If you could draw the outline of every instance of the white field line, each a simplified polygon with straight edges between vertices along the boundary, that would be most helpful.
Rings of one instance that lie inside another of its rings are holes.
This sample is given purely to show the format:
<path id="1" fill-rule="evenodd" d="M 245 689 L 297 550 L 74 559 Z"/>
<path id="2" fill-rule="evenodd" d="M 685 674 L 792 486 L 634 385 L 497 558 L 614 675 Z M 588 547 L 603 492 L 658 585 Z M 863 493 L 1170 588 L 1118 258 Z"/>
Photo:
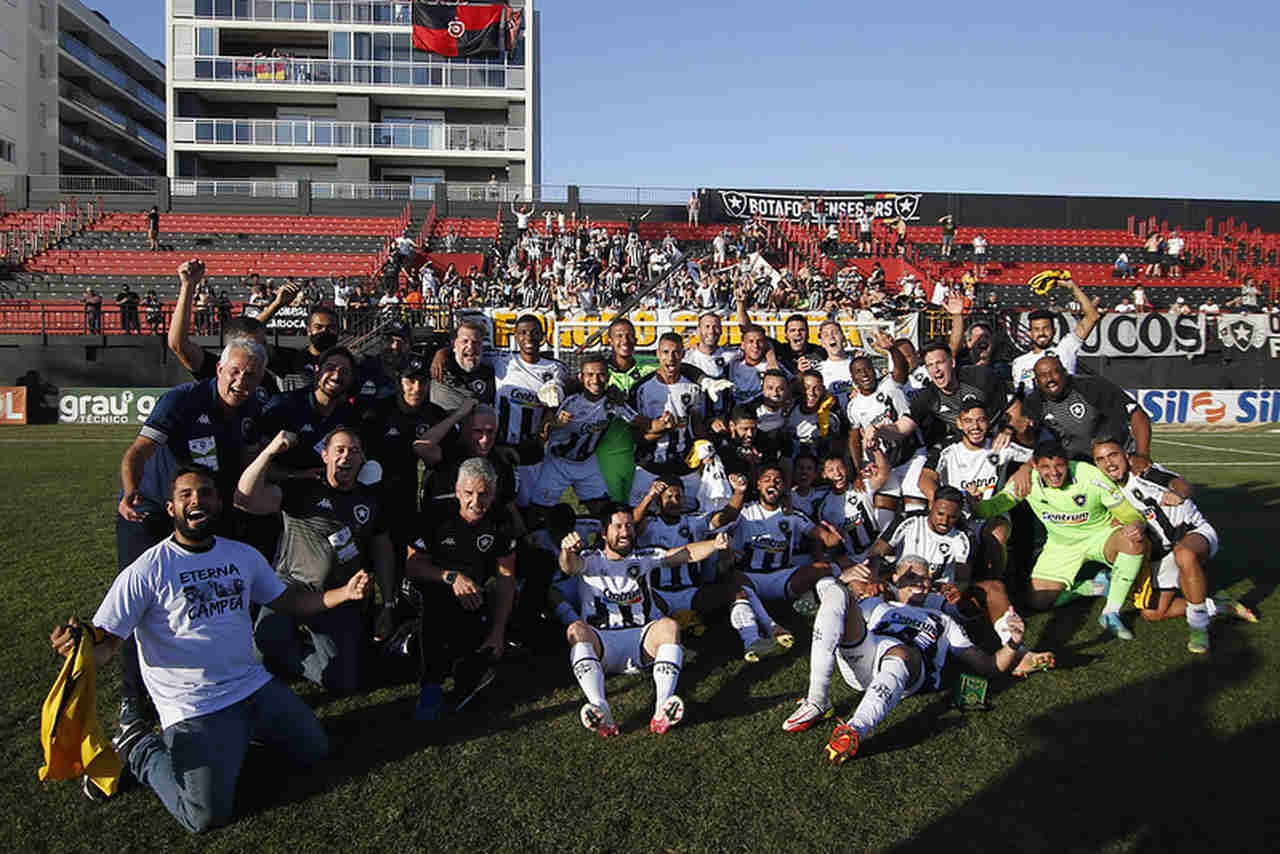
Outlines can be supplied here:
<path id="1" fill-rule="evenodd" d="M 1159 438 L 1158 441 L 1162 443 L 1195 449 L 1213 451 L 1232 454 L 1244 454 L 1280 458 L 1280 453 L 1265 451 L 1257 451 L 1239 448 L 1228 448 L 1176 441 L 1164 438 Z"/>

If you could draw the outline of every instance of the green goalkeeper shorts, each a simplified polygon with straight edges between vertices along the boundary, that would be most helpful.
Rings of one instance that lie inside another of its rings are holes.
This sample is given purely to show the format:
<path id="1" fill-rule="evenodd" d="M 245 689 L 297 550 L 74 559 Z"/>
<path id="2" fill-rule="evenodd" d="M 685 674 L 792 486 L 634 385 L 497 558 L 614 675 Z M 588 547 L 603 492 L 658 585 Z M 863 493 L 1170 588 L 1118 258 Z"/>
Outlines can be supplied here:
<path id="1" fill-rule="evenodd" d="M 1104 528 L 1089 537 L 1073 543 L 1064 543 L 1055 539 L 1051 531 L 1043 549 L 1032 570 L 1032 579 L 1058 582 L 1070 587 L 1086 561 L 1094 561 L 1110 565 L 1105 556 L 1105 545 L 1115 528 Z"/>

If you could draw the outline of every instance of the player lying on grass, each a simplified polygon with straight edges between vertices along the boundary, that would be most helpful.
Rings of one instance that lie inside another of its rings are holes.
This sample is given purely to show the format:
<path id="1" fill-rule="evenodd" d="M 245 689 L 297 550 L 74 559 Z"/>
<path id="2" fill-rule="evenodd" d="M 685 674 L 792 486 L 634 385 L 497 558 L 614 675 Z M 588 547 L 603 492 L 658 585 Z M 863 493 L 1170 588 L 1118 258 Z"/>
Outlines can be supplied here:
<path id="1" fill-rule="evenodd" d="M 1219 536 L 1191 499 L 1192 489 L 1186 481 L 1175 473 L 1153 463 L 1137 474 L 1124 448 L 1113 439 L 1100 439 L 1093 442 L 1092 451 L 1096 466 L 1113 483 L 1117 485 L 1130 505 L 1145 517 L 1153 549 L 1134 592 L 1134 603 L 1146 621 L 1157 621 L 1185 616 L 1190 632 L 1187 648 L 1192 653 L 1206 653 L 1210 650 L 1209 623 L 1213 616 L 1231 614 L 1252 623 L 1258 619 L 1246 606 L 1225 596 L 1207 597 L 1208 586 L 1204 564 L 1218 552 Z"/>
<path id="2" fill-rule="evenodd" d="M 810 655 L 810 676 L 807 696 L 783 725 L 784 732 L 798 732 L 833 714 L 828 695 L 832 671 L 837 666 L 849 686 L 864 693 L 852 716 L 834 729 L 826 749 L 828 760 L 839 764 L 856 754 L 861 743 L 902 699 L 922 690 L 940 689 L 942 670 L 950 654 L 966 668 L 989 678 L 1011 673 L 1022 676 L 1054 666 L 1053 653 L 1026 651 L 1021 645 L 1026 626 L 1011 609 L 1001 622 L 1009 640 L 992 656 L 975 646 L 957 622 L 942 612 L 885 599 L 870 567 L 862 563 L 845 571 L 838 580 L 824 578 L 817 587 L 820 602 Z M 927 588 L 928 578 L 903 579 L 896 597 L 909 599 Z"/>
<path id="3" fill-rule="evenodd" d="M 632 508 L 616 503 L 607 506 L 601 516 L 604 544 L 600 549 L 585 550 L 581 536 L 573 530 L 561 541 L 560 570 L 579 579 L 579 599 L 585 618 L 572 623 L 567 630 L 572 670 L 588 702 L 579 711 L 583 725 L 607 738 L 620 733 L 604 693 L 605 674 L 631 672 L 652 665 L 656 696 L 650 731 L 661 735 L 683 718 L 684 702 L 675 692 L 683 657 L 678 622 L 660 614 L 648 581 L 652 572 L 704 560 L 729 546 L 727 533 L 669 551 L 636 548 Z"/>
<path id="4" fill-rule="evenodd" d="M 648 580 L 661 612 L 678 620 L 690 613 L 700 616 L 728 608 L 731 623 L 743 643 L 745 660 L 754 664 L 765 656 L 791 648 L 795 640 L 791 632 L 773 622 L 756 593 L 741 572 L 730 572 L 717 579 L 714 570 L 705 573 L 703 563 L 692 562 L 675 567 L 654 569 Z M 744 502 L 748 483 L 742 474 L 734 474 L 729 476 L 734 492 L 726 506 L 711 514 L 684 513 L 685 499 L 681 478 L 672 477 L 670 483 L 658 479 L 632 514 L 641 548 L 677 549 L 691 542 L 703 540 L 732 524 L 737 518 Z M 649 512 L 652 504 L 657 504 L 658 513 Z"/>
<path id="5" fill-rule="evenodd" d="M 1058 607 L 1080 597 L 1106 596 L 1106 602 L 1098 624 L 1121 640 L 1132 640 L 1133 634 L 1120 619 L 1120 611 L 1141 568 L 1145 542 L 1143 517 L 1126 502 L 1119 489 L 1090 463 L 1069 460 L 1067 452 L 1056 440 L 1038 443 L 1032 457 L 1033 467 L 1029 492 L 1024 492 L 1019 479 L 1013 479 L 1001 492 L 977 505 L 975 515 L 985 520 L 1003 514 L 1025 499 L 1047 530 L 1047 541 L 1031 572 L 1031 589 L 1026 600 L 1031 608 L 1041 610 Z M 1112 570 L 1109 579 L 1103 572 L 1093 578 L 1077 579 L 1087 560 L 1106 564 Z"/>

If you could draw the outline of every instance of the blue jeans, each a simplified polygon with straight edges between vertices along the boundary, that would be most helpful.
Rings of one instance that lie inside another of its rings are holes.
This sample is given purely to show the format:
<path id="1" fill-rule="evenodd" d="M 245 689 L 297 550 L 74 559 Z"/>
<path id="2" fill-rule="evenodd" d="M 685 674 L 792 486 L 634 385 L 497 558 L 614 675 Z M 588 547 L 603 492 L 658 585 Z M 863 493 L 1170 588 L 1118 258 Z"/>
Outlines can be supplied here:
<path id="1" fill-rule="evenodd" d="M 284 684 L 273 679 L 249 697 L 219 711 L 182 721 L 165 729 L 162 734 L 146 734 L 129 753 L 129 768 L 138 780 L 154 790 L 168 811 L 188 830 L 197 833 L 230 820 L 237 781 L 250 738 L 260 739 L 302 765 L 312 765 L 328 755 L 329 739 L 311 709 Z"/>
<path id="2" fill-rule="evenodd" d="M 262 607 L 253 631 L 255 643 L 268 668 L 278 675 L 294 677 L 301 676 L 322 686 L 332 694 L 341 696 L 353 693 L 359 686 L 359 662 L 362 633 L 361 611 L 358 604 L 349 603 L 321 613 L 304 621 L 296 620 L 293 616 Z M 309 646 L 299 641 L 297 630 L 300 621 L 307 629 L 312 640 Z"/>

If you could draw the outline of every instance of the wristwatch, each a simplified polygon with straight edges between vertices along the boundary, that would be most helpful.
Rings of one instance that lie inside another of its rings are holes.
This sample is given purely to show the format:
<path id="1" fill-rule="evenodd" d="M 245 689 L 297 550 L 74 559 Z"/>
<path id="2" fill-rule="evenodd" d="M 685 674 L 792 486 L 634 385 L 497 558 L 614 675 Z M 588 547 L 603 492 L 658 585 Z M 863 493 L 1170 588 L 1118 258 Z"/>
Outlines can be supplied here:
<path id="1" fill-rule="evenodd" d="M 442 580 L 448 585 L 452 586 L 458 577 L 458 573 L 455 571 L 447 571 L 442 574 Z"/>

